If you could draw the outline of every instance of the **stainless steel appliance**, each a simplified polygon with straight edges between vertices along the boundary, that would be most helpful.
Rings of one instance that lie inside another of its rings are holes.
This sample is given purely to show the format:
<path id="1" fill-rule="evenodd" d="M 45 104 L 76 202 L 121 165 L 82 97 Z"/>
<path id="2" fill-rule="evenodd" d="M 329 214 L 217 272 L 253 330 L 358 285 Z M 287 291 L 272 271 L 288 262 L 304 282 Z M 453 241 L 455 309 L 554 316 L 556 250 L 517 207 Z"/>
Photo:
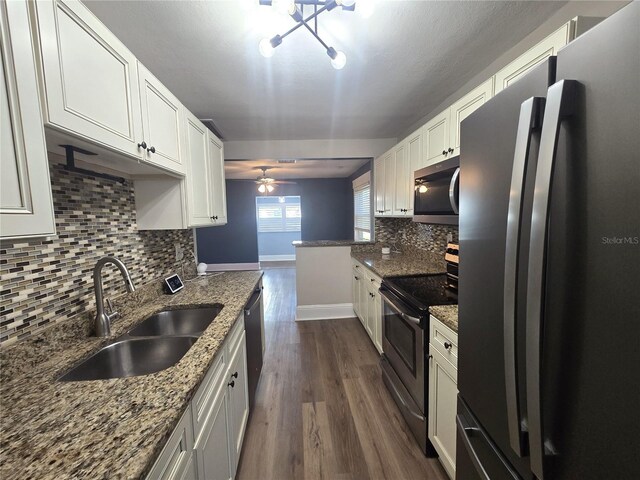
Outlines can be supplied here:
<path id="1" fill-rule="evenodd" d="M 427 439 L 427 371 L 425 367 L 428 341 L 429 321 L 429 307 L 433 305 L 455 304 L 456 300 L 448 293 L 445 274 L 384 278 L 380 290 L 383 301 L 383 355 L 381 361 L 384 381 L 424 453 L 436 454 Z"/>
<path id="2" fill-rule="evenodd" d="M 640 78 L 640 3 L 633 2 L 565 47 L 558 54 L 509 87 L 462 122 L 460 213 L 458 425 L 456 471 L 457 480 L 548 479 L 640 479 L 637 428 L 640 423 L 637 404 L 640 357 L 640 301 L 637 293 L 640 282 Z"/>
<path id="3" fill-rule="evenodd" d="M 418 170 L 414 174 L 414 212 L 413 221 L 423 223 L 458 225 L 459 179 L 459 157 L 457 156 L 428 167 Z"/>
<path id="4" fill-rule="evenodd" d="M 264 310 L 263 303 L 263 289 L 261 280 L 248 302 L 244 310 L 245 329 L 246 333 L 247 363 L 247 373 L 249 404 L 250 412 L 255 402 L 255 395 L 260 376 L 263 363 L 263 340 L 264 336 L 263 327 Z"/>

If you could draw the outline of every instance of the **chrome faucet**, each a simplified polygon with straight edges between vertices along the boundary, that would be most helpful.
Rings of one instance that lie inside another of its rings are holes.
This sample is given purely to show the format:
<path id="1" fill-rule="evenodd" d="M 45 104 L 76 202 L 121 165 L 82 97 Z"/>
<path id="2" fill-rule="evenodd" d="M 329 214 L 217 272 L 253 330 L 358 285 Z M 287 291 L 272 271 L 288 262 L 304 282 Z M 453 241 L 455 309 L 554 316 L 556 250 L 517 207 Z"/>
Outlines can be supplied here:
<path id="1" fill-rule="evenodd" d="M 95 319 L 95 330 L 96 336 L 103 337 L 111 336 L 111 320 L 117 318 L 119 313 L 113 310 L 113 306 L 108 298 L 107 301 L 109 308 L 109 313 L 105 312 L 103 297 L 102 270 L 103 266 L 109 263 L 113 264 L 118 268 L 124 279 L 127 290 L 130 293 L 136 291 L 126 266 L 117 258 L 112 256 L 106 256 L 99 259 L 94 267 L 93 276 L 97 311 Z"/>

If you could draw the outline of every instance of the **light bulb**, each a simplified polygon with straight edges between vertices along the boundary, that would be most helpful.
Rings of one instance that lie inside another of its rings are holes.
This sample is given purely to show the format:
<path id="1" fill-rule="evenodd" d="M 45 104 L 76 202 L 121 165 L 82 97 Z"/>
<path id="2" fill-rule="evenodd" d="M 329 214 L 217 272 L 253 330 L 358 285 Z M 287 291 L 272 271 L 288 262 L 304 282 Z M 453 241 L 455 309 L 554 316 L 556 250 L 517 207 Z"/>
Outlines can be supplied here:
<path id="1" fill-rule="evenodd" d="M 273 192 L 274 188 L 275 187 L 271 185 L 267 185 L 266 188 L 269 193 Z"/>
<path id="2" fill-rule="evenodd" d="M 261 184 L 260 186 L 259 184 L 258 191 L 261 193 L 265 193 L 266 191 L 266 186 L 263 184 Z"/>
<path id="3" fill-rule="evenodd" d="M 292 14 L 296 7 L 294 0 L 273 0 L 272 4 L 279 13 L 286 14 Z"/>
<path id="4" fill-rule="evenodd" d="M 271 43 L 270 39 L 266 38 L 263 38 L 259 43 L 259 50 L 262 55 L 267 58 L 273 56 L 275 50 Z"/>
<path id="5" fill-rule="evenodd" d="M 357 8 L 356 9 L 356 13 L 360 14 L 364 18 L 369 18 L 373 14 L 375 9 L 374 0 L 358 0 Z"/>
<path id="6" fill-rule="evenodd" d="M 353 6 L 356 2 L 356 0 L 341 0 L 339 4 L 340 4 L 345 7 L 349 7 Z"/>
<path id="7" fill-rule="evenodd" d="M 346 55 L 341 51 L 337 51 L 335 56 L 331 60 L 331 65 L 332 65 L 334 69 L 340 70 L 341 69 L 345 66 L 346 62 Z"/>
<path id="8" fill-rule="evenodd" d="M 419 193 L 426 193 L 428 191 L 428 187 L 424 185 L 420 185 L 418 189 Z"/>

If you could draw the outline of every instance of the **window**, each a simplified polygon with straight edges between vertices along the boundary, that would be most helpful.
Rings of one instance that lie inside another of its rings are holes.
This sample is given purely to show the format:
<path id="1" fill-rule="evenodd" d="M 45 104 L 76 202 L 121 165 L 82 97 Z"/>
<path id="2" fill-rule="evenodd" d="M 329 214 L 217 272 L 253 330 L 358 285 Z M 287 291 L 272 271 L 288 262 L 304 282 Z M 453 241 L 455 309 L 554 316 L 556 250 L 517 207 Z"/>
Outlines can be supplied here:
<path id="1" fill-rule="evenodd" d="M 367 183 L 354 189 L 354 239 L 367 241 L 371 240 L 371 215 L 370 192 L 370 184 Z"/>
<path id="2" fill-rule="evenodd" d="M 299 197 L 258 197 L 257 202 L 258 232 L 297 232 L 301 230 L 301 210 L 299 202 Z"/>

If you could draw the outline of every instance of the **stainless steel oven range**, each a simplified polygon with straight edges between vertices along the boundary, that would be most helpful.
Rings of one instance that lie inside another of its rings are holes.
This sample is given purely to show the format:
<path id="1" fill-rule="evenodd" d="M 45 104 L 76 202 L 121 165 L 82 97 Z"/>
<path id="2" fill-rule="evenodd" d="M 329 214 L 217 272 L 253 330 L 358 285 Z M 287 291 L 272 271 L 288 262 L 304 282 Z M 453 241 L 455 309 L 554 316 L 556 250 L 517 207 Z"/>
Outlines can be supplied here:
<path id="1" fill-rule="evenodd" d="M 384 382 L 424 453 L 432 455 L 436 453 L 427 439 L 427 426 L 428 370 L 425 366 L 427 353 L 429 325 L 429 307 L 435 305 L 457 304 L 457 296 L 448 290 L 446 274 L 428 275 L 384 278 L 380 290 L 383 301 L 383 355 L 381 361 Z"/>

